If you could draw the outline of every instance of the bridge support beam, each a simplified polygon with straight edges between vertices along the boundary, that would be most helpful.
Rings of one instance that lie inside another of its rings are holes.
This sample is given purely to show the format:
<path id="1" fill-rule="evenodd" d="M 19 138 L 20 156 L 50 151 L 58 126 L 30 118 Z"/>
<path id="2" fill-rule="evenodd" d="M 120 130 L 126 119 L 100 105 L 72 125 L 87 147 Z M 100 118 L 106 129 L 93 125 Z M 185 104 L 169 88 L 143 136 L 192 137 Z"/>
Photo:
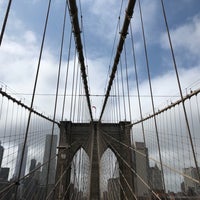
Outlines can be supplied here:
<path id="1" fill-rule="evenodd" d="M 99 165 L 99 146 L 98 142 L 97 127 L 98 124 L 96 123 L 94 123 L 94 127 L 92 133 L 92 145 L 91 152 L 92 150 L 91 159 L 91 171 L 90 188 L 90 195 L 89 199 L 94 200 L 100 200 L 100 182 Z"/>

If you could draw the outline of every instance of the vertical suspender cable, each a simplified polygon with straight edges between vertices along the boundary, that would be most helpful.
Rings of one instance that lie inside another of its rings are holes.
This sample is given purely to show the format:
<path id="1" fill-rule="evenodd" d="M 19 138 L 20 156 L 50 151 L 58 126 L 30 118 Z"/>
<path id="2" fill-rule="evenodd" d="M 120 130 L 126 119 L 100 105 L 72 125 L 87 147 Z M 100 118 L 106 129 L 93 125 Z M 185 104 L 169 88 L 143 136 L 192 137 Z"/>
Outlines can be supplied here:
<path id="1" fill-rule="evenodd" d="M 71 98 L 70 114 L 70 122 L 72 118 L 72 112 L 73 104 L 74 90 L 74 81 L 75 77 L 76 65 L 76 48 L 75 51 L 74 59 L 73 70 L 73 74 L 72 83 Z"/>
<path id="2" fill-rule="evenodd" d="M 119 90 L 119 78 L 118 71 L 116 72 L 117 74 L 117 93 L 119 108 L 119 120 L 121 121 L 122 120 L 121 115 L 121 104 Z"/>
<path id="3" fill-rule="evenodd" d="M 124 49 L 125 59 L 126 75 L 127 90 L 128 98 L 129 112 L 130 121 L 132 121 L 131 111 L 130 96 L 129 82 L 128 73 L 128 69 L 127 58 L 126 45 L 124 45 Z"/>
<path id="4" fill-rule="evenodd" d="M 114 90 L 115 100 L 115 104 L 117 119 L 117 123 L 119 120 L 119 116 L 118 103 L 117 89 L 116 86 L 117 86 L 116 79 L 114 81 Z"/>
<path id="5" fill-rule="evenodd" d="M 92 122 L 93 120 L 92 111 L 90 97 L 88 85 L 86 70 L 84 59 L 83 50 L 82 42 L 80 33 L 81 33 L 79 25 L 78 14 L 77 8 L 76 1 L 72 0 L 68 0 L 69 4 L 69 9 L 71 17 L 71 22 L 73 26 L 74 37 L 76 45 L 76 47 L 78 54 L 78 58 L 80 65 L 82 78 L 84 86 L 85 92 L 86 97 L 87 101 L 88 108 L 91 120 Z"/>
<path id="6" fill-rule="evenodd" d="M 69 46 L 68 53 L 67 68 L 65 80 L 64 96 L 63 102 L 62 113 L 61 121 L 63 121 L 64 115 L 65 106 L 66 98 L 67 87 L 68 79 L 69 65 L 70 60 L 71 48 L 72 35 L 72 31 L 71 29 L 70 36 Z"/>
<path id="7" fill-rule="evenodd" d="M 140 114 L 140 118 L 142 121 L 143 117 L 142 110 L 141 99 L 140 95 L 139 82 L 138 78 L 137 65 L 136 60 L 135 49 L 134 44 L 133 33 L 131 25 L 131 24 L 130 22 L 130 27 L 131 39 L 132 51 L 134 63 L 134 67 L 135 73 L 136 84 L 138 99 Z M 146 141 L 144 127 L 144 123 L 145 122 L 141 121 L 142 128 L 143 138 L 145 146 L 146 148 Z"/>
<path id="8" fill-rule="evenodd" d="M 53 121 L 55 121 L 57 109 L 58 94 L 59 90 L 60 80 L 60 75 L 62 63 L 63 47 L 65 35 L 65 30 L 66 14 L 67 6 L 67 2 L 66 0 L 64 11 L 64 15 L 63 24 L 62 35 L 61 42 L 60 53 L 59 62 L 57 78 L 56 93 L 55 99 L 54 110 Z M 49 174 L 50 170 L 51 159 L 53 140 L 54 131 L 55 123 L 53 122 L 52 126 L 52 130 L 50 144 L 50 149 L 48 161 L 47 170 L 47 176 L 46 185 L 45 198 L 47 197 L 48 189 Z"/>
<path id="9" fill-rule="evenodd" d="M 120 60 L 120 68 L 121 80 L 122 94 L 124 108 L 124 112 L 125 118 L 124 116 L 126 122 L 126 105 L 125 98 L 124 85 L 123 74 L 122 67 L 121 58 Z"/>
<path id="10" fill-rule="evenodd" d="M 123 4 L 123 0 L 121 2 L 121 4 L 119 13 L 118 22 L 116 28 L 114 39 L 112 48 L 111 53 L 109 65 L 107 76 L 106 80 L 106 84 L 108 84 L 107 83 L 109 76 L 111 65 L 111 63 L 113 56 L 115 46 L 118 30 L 119 25 L 120 27 L 120 18 L 122 10 Z M 104 89 L 106 93 L 106 86 L 105 84 L 105 89 Z"/>
<path id="11" fill-rule="evenodd" d="M 151 101 L 154 117 L 153 116 L 155 128 L 156 134 L 157 143 L 158 147 L 159 156 L 161 168 L 162 178 L 164 191 L 166 191 L 165 184 L 164 174 L 163 167 L 162 159 L 161 154 L 160 141 L 158 133 L 158 129 L 156 117 L 155 113 L 155 109 L 153 95 L 152 87 L 151 82 L 151 78 L 149 66 L 148 55 L 147 50 L 146 39 L 144 30 L 144 26 L 142 14 L 142 10 L 141 7 L 140 0 L 138 1 L 139 3 L 140 19 L 141 19 L 142 31 L 144 46 L 145 51 L 146 65 L 147 69 L 148 77 L 150 92 Z"/>
<path id="12" fill-rule="evenodd" d="M 77 93 L 77 89 L 78 83 L 79 71 L 77 67 L 76 79 L 75 84 L 75 97 L 74 102 L 73 115 L 73 122 L 75 118 L 76 105 Z"/>
<path id="13" fill-rule="evenodd" d="M 81 75 L 79 78 L 79 87 L 78 91 L 79 89 L 78 96 L 78 102 L 77 115 L 77 122 L 79 122 L 79 120 L 81 113 Z"/>
<path id="14" fill-rule="evenodd" d="M 4 34 L 7 22 L 8 16 L 9 14 L 12 1 L 13 0 L 9 0 L 6 12 L 4 19 L 2 28 L 0 36 L 0 46 L 1 46 Z"/>
<path id="15" fill-rule="evenodd" d="M 118 64 L 120 59 L 121 53 L 123 49 L 124 42 L 127 34 L 128 29 L 132 15 L 136 0 L 129 0 L 128 7 L 127 6 L 126 14 L 123 25 L 120 38 L 117 49 L 111 74 L 106 93 L 103 105 L 100 116 L 99 121 L 101 121 L 109 96 L 110 92 L 117 69 Z"/>
<path id="16" fill-rule="evenodd" d="M 189 123 L 186 109 L 184 101 L 183 93 L 182 92 L 180 80 L 178 71 L 176 61 L 174 52 L 172 42 L 171 37 L 167 20 L 166 11 L 165 13 L 165 8 L 163 0 L 161 0 L 163 14 L 167 31 L 168 38 L 171 51 L 174 67 L 176 75 L 178 85 L 179 89 L 179 92 L 181 97 L 183 110 L 184 111 L 184 115 L 186 123 L 188 133 L 192 150 L 193 156 L 198 177 L 200 183 L 200 173 L 197 160 L 195 153 L 195 150 L 193 142 L 192 135 Z"/>
<path id="17" fill-rule="evenodd" d="M 24 158 L 25 149 L 27 141 L 29 129 L 31 117 L 33 106 L 35 95 L 37 83 L 39 74 L 40 66 L 43 50 L 44 43 L 45 39 L 47 26 L 48 22 L 49 16 L 51 5 L 51 0 L 49 0 L 48 5 L 46 17 L 44 29 L 43 34 L 42 41 L 40 49 L 39 57 L 38 62 L 36 75 L 35 80 L 32 96 L 31 105 L 30 104 L 30 109 L 28 117 L 28 121 L 27 123 L 25 135 L 24 142 L 22 150 L 22 154 L 20 164 L 18 178 L 17 180 L 19 180 L 21 172 L 23 160 Z M 18 187 L 19 184 L 17 184 L 16 190 L 15 197 L 17 197 L 17 193 Z"/>

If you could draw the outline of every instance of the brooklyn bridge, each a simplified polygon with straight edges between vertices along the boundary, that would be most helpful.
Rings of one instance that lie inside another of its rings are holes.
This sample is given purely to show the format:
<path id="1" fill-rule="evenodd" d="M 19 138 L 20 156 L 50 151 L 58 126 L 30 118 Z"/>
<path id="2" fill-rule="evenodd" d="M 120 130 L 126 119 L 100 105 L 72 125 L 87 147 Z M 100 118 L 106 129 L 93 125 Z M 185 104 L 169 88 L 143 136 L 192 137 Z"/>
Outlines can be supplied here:
<path id="1" fill-rule="evenodd" d="M 200 2 L 193 0 L 189 1 L 141 0 L 68 0 L 64 1 L 50 0 L 43 1 L 39 0 L 28 1 L 0 0 L 0 147 L 0 199 L 6 200 L 123 200 L 200 199 L 200 78 L 200 58 L 199 53 L 200 37 Z"/>

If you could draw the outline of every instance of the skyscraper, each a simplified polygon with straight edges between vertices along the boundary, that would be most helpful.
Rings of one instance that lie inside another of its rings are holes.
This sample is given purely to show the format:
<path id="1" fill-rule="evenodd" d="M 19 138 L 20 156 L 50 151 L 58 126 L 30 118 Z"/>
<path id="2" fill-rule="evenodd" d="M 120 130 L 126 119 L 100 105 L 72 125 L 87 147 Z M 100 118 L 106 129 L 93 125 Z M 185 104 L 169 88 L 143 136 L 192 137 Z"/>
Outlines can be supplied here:
<path id="1" fill-rule="evenodd" d="M 198 179 L 198 175 L 197 168 L 191 167 L 187 167 L 189 168 L 183 168 L 183 173 L 187 175 L 192 178 L 192 179 L 185 177 L 184 178 L 184 183 L 183 181 L 184 187 L 185 192 L 184 190 L 184 192 L 188 193 L 192 192 L 198 194 L 200 193 L 200 184 L 197 183 L 192 180 L 193 179 L 199 180 Z"/>
<path id="2" fill-rule="evenodd" d="M 1 146 L 1 140 L 0 142 L 0 169 L 1 167 L 3 158 L 4 148 L 5 147 Z"/>
<path id="3" fill-rule="evenodd" d="M 48 161 L 50 153 L 50 149 L 51 147 L 51 158 L 56 156 L 57 139 L 57 135 L 53 135 L 47 134 L 49 135 L 46 135 L 45 146 L 45 150 L 44 152 L 43 163 L 49 162 Z M 54 184 L 55 180 L 56 168 L 56 158 L 53 159 L 52 158 L 50 162 L 49 175 L 48 179 L 49 177 L 48 183 L 49 185 Z M 48 170 L 48 163 L 44 165 L 42 169 L 41 180 L 41 185 L 46 185 L 47 176 Z M 52 138 L 52 147 L 49 146 L 51 146 L 51 136 Z"/>
<path id="4" fill-rule="evenodd" d="M 29 172 L 33 171 L 36 167 L 36 159 L 31 159 L 30 168 L 29 167 Z"/>
<path id="5" fill-rule="evenodd" d="M 18 151 L 16 165 L 14 174 L 14 178 L 17 178 L 19 174 L 21 161 L 22 157 L 23 145 L 23 143 L 22 143 L 18 145 Z M 22 164 L 21 169 L 20 178 L 24 176 L 25 175 L 26 165 L 28 151 L 28 147 L 26 146 L 25 145 L 24 155 Z"/>
<path id="6" fill-rule="evenodd" d="M 149 178 L 148 176 L 149 172 L 148 152 L 148 150 L 143 142 L 136 142 L 135 145 L 136 152 L 135 153 L 135 166 L 137 174 L 139 175 L 146 184 L 148 184 Z M 149 195 L 149 190 L 146 186 L 140 179 L 141 178 L 136 177 L 136 193 L 138 197 L 142 197 L 141 198 Z"/>
<path id="7" fill-rule="evenodd" d="M 154 167 L 150 167 L 150 181 L 152 189 L 158 192 L 163 192 L 164 190 L 162 178 L 162 174 L 161 171 L 157 165 L 156 163 Z"/>

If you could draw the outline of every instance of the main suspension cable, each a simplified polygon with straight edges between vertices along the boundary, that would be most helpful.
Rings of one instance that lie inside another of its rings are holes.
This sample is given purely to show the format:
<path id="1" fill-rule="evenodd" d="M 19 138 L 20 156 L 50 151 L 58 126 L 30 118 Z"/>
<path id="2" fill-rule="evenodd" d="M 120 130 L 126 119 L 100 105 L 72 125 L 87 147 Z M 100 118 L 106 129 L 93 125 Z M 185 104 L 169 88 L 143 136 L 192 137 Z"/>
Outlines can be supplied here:
<path id="1" fill-rule="evenodd" d="M 86 97 L 91 121 L 93 121 L 92 111 L 90 98 L 88 84 L 86 71 L 85 62 L 84 64 L 83 48 L 80 33 L 81 33 L 79 25 L 78 15 L 77 4 L 76 6 L 76 1 L 72 0 L 68 0 L 69 4 L 69 10 L 71 17 L 71 24 L 72 22 L 74 36 L 79 59 L 82 76 L 82 80 L 83 80 Z"/>
<path id="2" fill-rule="evenodd" d="M 125 17 L 124 22 L 122 29 L 120 38 L 116 53 L 113 66 L 112 68 L 112 72 L 111 73 L 110 78 L 107 89 L 104 101 L 100 116 L 99 121 L 101 121 L 103 114 L 107 103 L 108 97 L 109 99 L 110 92 L 117 69 L 117 68 L 119 61 L 121 53 L 123 49 L 123 47 L 127 33 L 130 22 L 133 12 L 133 11 L 135 4 L 136 0 L 129 0 L 128 6 L 127 8 Z"/>

